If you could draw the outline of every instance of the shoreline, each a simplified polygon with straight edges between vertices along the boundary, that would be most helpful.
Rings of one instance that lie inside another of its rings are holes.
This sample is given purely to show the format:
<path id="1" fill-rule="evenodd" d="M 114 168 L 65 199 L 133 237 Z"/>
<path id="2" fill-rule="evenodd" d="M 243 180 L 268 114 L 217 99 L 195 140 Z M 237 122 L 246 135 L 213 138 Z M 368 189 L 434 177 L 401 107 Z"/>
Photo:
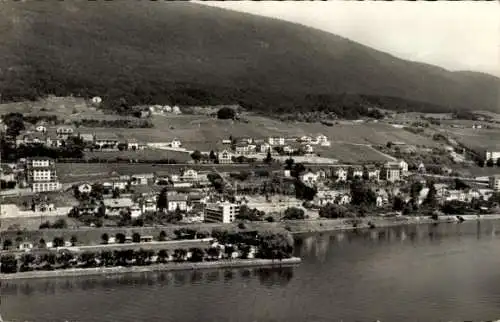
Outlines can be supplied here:
<path id="1" fill-rule="evenodd" d="M 357 229 L 370 229 L 370 222 L 374 225 L 373 229 L 402 226 L 447 223 L 460 223 L 457 216 L 464 218 L 464 222 L 475 222 L 495 220 L 500 220 L 500 214 L 493 214 L 491 215 L 457 215 L 441 216 L 437 221 L 427 216 L 412 216 L 388 218 L 378 217 L 360 218 L 361 222 L 355 227 L 351 224 L 347 224 L 343 223 L 339 220 L 323 219 L 319 219 L 307 221 L 300 223 L 298 221 L 292 222 L 293 221 L 286 222 L 285 226 L 290 228 L 289 232 L 293 234 L 315 233 L 322 232 L 349 231 Z"/>
<path id="2" fill-rule="evenodd" d="M 199 262 L 195 263 L 187 262 L 159 264 L 153 264 L 148 266 L 112 267 L 84 268 L 78 268 L 49 271 L 39 271 L 21 272 L 10 274 L 0 274 L 0 281 L 19 280 L 42 278 L 71 277 L 84 276 L 102 276 L 118 274 L 135 273 L 149 272 L 168 271 L 185 271 L 211 269 L 230 268 L 263 267 L 284 267 L 301 264 L 301 258 L 297 257 L 292 257 L 280 260 L 262 259 L 245 259 L 223 260 L 208 262 Z"/>

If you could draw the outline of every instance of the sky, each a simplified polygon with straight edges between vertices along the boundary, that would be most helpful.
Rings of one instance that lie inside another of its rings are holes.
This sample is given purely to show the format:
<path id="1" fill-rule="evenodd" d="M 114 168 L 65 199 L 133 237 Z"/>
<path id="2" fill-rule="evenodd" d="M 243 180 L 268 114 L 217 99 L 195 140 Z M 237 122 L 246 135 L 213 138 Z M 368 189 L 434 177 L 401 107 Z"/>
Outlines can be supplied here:
<path id="1" fill-rule="evenodd" d="M 437 65 L 453 71 L 460 70 L 468 70 L 484 72 L 500 76 L 500 5 L 495 1 L 441 1 L 433 2 L 419 1 L 415 2 L 399 1 L 392 2 L 378 1 L 333 1 L 229 1 L 221 2 L 204 0 L 203 4 L 270 17 L 297 23 L 330 32 L 404 59 Z"/>

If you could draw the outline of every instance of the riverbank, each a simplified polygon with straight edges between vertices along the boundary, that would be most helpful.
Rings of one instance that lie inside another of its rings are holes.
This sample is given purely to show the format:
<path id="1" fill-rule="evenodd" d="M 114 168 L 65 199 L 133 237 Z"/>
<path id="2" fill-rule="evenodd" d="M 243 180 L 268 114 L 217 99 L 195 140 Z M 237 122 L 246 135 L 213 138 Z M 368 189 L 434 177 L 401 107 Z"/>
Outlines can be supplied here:
<path id="1" fill-rule="evenodd" d="M 205 269 L 236 268 L 263 267 L 281 267 L 301 264 L 301 259 L 297 257 L 292 257 L 280 260 L 264 259 L 245 259 L 223 260 L 208 262 L 200 262 L 196 263 L 186 262 L 177 263 L 155 264 L 147 266 L 115 267 L 82 268 L 48 271 L 41 271 L 21 272 L 10 274 L 0 274 L 0 280 L 15 280 L 41 278 L 66 277 L 121 274 L 132 273 L 167 271 L 198 270 Z"/>

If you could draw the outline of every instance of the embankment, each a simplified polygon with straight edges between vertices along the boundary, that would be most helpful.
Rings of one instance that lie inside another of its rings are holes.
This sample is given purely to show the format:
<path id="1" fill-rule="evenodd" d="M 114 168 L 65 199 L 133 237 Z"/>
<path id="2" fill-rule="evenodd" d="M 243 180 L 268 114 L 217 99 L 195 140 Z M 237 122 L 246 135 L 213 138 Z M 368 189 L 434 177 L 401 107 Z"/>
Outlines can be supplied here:
<path id="1" fill-rule="evenodd" d="M 117 274 L 162 271 L 194 270 L 207 269 L 229 268 L 264 267 L 280 267 L 301 264 L 301 259 L 296 257 L 279 260 L 263 259 L 246 259 L 224 260 L 209 262 L 205 262 L 193 263 L 189 262 L 175 263 L 157 264 L 146 266 L 116 267 L 84 268 L 80 268 L 49 271 L 40 271 L 24 272 L 9 274 L 0 274 L 0 280 L 14 280 L 40 278 L 65 277 L 82 276 Z"/>

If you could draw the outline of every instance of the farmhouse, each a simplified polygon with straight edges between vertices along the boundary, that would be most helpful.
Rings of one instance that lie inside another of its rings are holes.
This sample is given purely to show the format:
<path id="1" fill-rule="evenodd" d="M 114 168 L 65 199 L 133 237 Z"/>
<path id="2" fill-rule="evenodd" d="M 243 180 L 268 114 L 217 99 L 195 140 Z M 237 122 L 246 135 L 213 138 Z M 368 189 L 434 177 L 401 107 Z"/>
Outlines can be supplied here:
<path id="1" fill-rule="evenodd" d="M 233 156 L 232 153 L 227 150 L 223 150 L 222 152 L 218 153 L 218 160 L 219 164 L 229 164 L 233 162 L 232 159 Z"/>
<path id="2" fill-rule="evenodd" d="M 113 133 L 108 133 L 110 134 L 104 134 L 96 135 L 95 138 L 95 145 L 100 149 L 117 149 L 117 146 L 119 142 L 119 139 L 117 135 Z"/>

